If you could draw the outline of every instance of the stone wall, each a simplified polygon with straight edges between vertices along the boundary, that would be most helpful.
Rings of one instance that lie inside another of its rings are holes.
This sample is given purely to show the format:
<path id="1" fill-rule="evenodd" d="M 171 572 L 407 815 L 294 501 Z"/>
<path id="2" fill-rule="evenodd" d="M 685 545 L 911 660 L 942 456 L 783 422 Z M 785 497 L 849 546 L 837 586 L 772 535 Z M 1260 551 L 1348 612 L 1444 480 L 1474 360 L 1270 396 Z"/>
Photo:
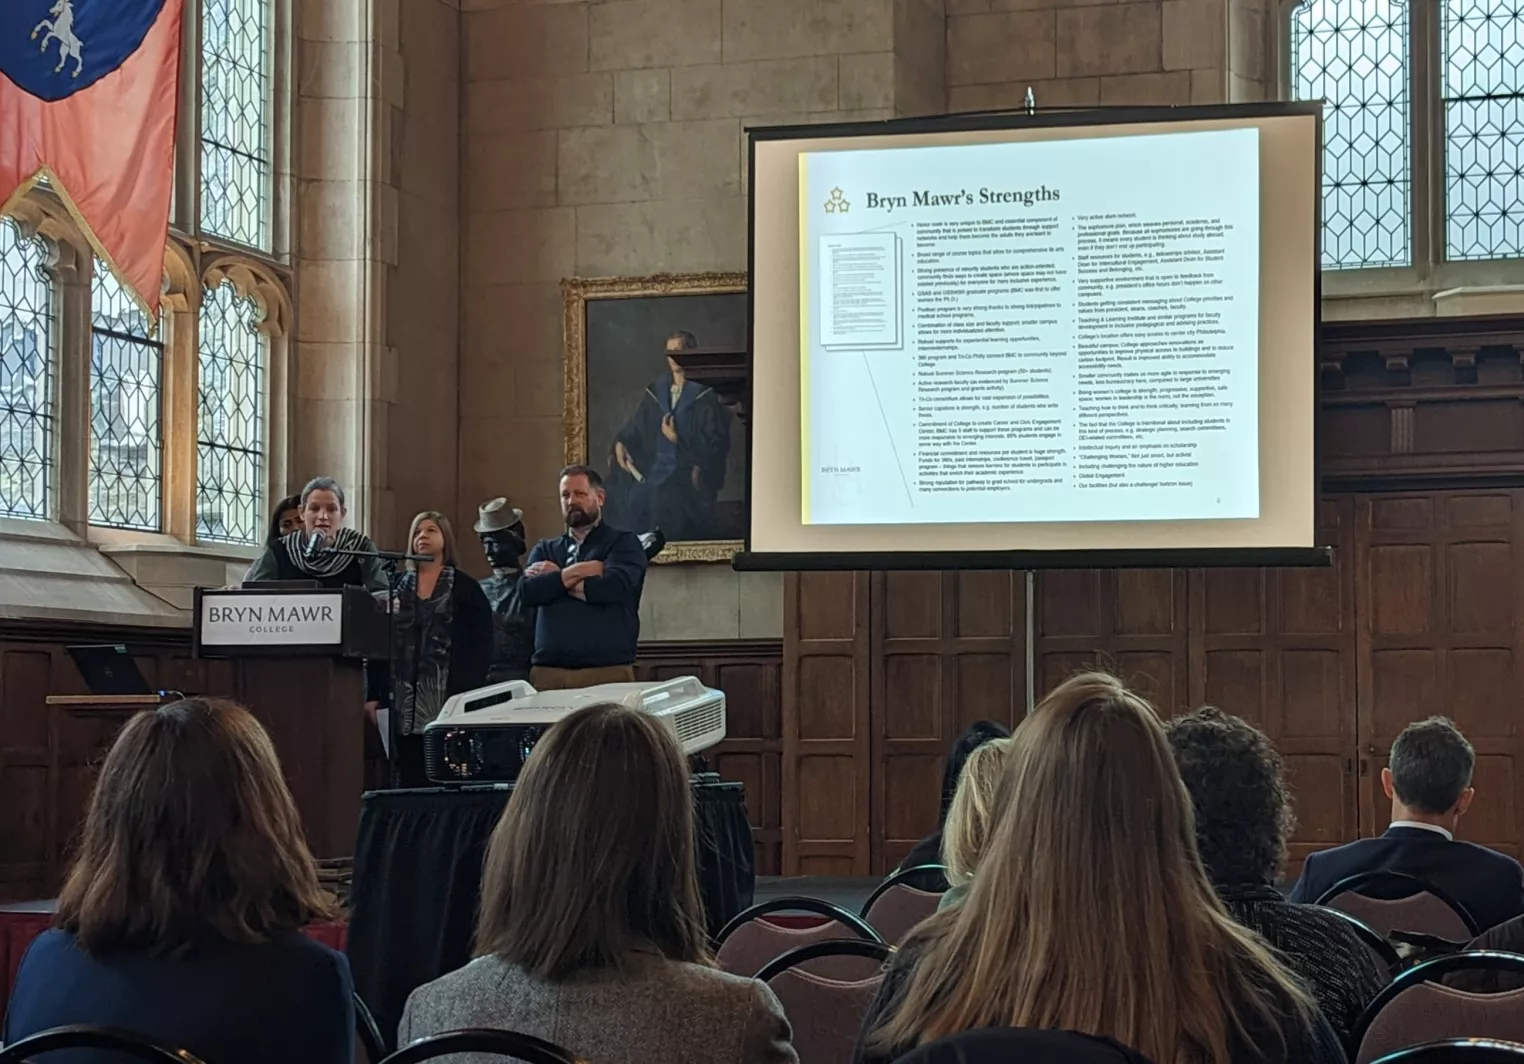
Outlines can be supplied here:
<path id="1" fill-rule="evenodd" d="M 1021 107 L 1029 85 L 1039 106 L 1216 103 L 1228 98 L 1227 52 L 1229 0 L 1148 0 L 1125 3 L 1100 0 L 947 0 L 947 79 L 950 110 Z"/>

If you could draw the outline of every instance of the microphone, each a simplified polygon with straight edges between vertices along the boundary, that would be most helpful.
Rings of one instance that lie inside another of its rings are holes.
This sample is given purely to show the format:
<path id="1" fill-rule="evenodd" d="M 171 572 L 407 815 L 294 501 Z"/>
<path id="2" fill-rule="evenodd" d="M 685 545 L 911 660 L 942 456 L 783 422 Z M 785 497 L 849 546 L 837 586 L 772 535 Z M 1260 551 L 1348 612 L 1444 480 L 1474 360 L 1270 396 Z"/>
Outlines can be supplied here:
<path id="1" fill-rule="evenodd" d="M 319 556 L 325 548 L 325 538 L 321 530 L 316 530 L 309 536 L 303 554 L 308 561 L 313 560 Z"/>

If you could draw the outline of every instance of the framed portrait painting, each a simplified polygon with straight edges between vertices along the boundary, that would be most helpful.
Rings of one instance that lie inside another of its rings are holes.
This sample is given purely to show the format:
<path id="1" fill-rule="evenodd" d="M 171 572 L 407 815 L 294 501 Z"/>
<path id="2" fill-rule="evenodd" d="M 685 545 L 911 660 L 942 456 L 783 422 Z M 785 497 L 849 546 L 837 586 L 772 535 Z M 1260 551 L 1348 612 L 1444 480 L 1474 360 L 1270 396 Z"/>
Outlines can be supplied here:
<path id="1" fill-rule="evenodd" d="M 743 352 L 748 344 L 746 275 L 742 272 L 629 278 L 569 279 L 562 282 L 565 315 L 564 416 L 566 463 L 588 463 L 603 476 L 607 492 L 606 519 L 616 527 L 638 533 L 660 528 L 668 540 L 656 562 L 727 561 L 743 544 L 747 477 L 745 428 L 712 389 L 687 379 L 667 352 L 678 349 L 723 352 Z"/>

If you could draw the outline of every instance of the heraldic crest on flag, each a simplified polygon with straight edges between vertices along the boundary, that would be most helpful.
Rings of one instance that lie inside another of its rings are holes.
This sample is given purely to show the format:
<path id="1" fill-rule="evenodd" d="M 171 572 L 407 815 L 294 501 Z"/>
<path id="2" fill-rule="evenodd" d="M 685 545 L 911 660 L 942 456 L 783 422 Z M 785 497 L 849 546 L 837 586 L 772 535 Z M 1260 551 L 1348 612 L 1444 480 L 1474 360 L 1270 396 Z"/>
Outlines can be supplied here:
<path id="1" fill-rule="evenodd" d="M 153 319 L 158 310 L 173 177 L 182 0 L 0 0 L 0 214 L 4 212 L 44 176 L 79 224 L 98 254 Z"/>

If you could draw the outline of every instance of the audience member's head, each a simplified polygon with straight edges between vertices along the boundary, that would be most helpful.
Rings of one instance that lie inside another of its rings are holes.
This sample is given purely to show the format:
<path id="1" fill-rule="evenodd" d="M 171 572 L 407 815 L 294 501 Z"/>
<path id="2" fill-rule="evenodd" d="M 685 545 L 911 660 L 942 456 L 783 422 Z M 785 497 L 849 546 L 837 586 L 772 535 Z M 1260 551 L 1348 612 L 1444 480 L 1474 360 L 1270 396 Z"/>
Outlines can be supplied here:
<path id="1" fill-rule="evenodd" d="M 967 728 L 954 742 L 948 754 L 943 770 L 939 816 L 939 824 L 945 824 L 965 765 L 972 752 L 986 743 L 999 738 L 1008 738 L 1011 734 L 1010 729 L 1000 723 L 988 720 L 980 720 Z"/>
<path id="2" fill-rule="evenodd" d="M 1467 810 L 1474 796 L 1471 784 L 1475 763 L 1475 750 L 1449 719 L 1436 716 L 1409 725 L 1399 735 L 1391 747 L 1388 765 L 1382 772 L 1383 789 L 1393 802 L 1392 820 L 1433 821 L 1450 825 Z"/>
<path id="3" fill-rule="evenodd" d="M 590 968 L 627 970 L 641 953 L 655 951 L 672 960 L 708 963 L 705 927 L 695 872 L 692 802 L 687 766 L 672 733 L 648 715 L 614 704 L 596 704 L 577 711 L 556 725 L 537 744 L 492 835 L 485 858 L 476 945 L 478 955 L 494 954 L 538 977 L 556 982 Z"/>
<path id="4" fill-rule="evenodd" d="M 1113 1038 L 1164 1064 L 1185 1060 L 1226 1060 L 1248 1017 L 1259 1017 L 1256 1029 L 1279 1031 L 1283 1007 L 1307 1014 L 1308 1000 L 1256 939 L 1231 921 L 1213 892 L 1198 857 L 1192 809 L 1161 725 L 1149 703 L 1107 674 L 1088 673 L 1062 683 L 1019 725 L 1011 741 L 990 835 L 966 899 L 923 923 L 902 948 L 918 957 L 896 999 L 870 1037 L 874 1046 L 905 1047 L 968 1029 L 1003 1026 L 1067 1029 Z"/>
<path id="5" fill-rule="evenodd" d="M 208 939 L 254 944 L 331 915 L 329 899 L 321 892 L 296 809 L 268 734 L 247 710 L 231 702 L 190 697 L 129 719 L 104 761 L 85 819 L 79 849 L 60 896 L 54 924 L 74 934 L 80 947 L 95 954 L 132 948 L 174 955 Z"/>
<path id="6" fill-rule="evenodd" d="M 942 832 L 942 856 L 948 882 L 955 885 L 971 880 L 985 846 L 996 805 L 996 794 L 1002 777 L 1005 757 L 1012 740 L 1007 738 L 993 740 L 975 748 L 967 759 Z"/>
<path id="7" fill-rule="evenodd" d="M 1169 721 L 1165 728 L 1179 770 L 1194 807 L 1198 848 L 1212 882 L 1222 885 L 1273 883 L 1286 858 L 1286 843 L 1294 823 L 1281 757 L 1266 735 L 1242 719 L 1210 705 Z"/>
<path id="8" fill-rule="evenodd" d="M 282 539 L 288 534 L 302 529 L 302 504 L 300 495 L 293 495 L 281 499 L 272 510 L 269 530 L 267 536 L 267 546 Z"/>

